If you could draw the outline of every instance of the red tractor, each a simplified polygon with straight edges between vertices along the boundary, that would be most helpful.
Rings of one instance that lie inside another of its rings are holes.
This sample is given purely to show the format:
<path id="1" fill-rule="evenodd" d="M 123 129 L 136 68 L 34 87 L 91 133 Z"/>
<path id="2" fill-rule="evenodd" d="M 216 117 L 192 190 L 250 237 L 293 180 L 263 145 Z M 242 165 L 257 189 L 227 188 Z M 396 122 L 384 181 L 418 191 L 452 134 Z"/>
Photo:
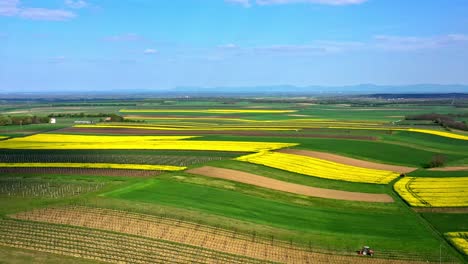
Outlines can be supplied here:
<path id="1" fill-rule="evenodd" d="M 361 250 L 357 251 L 357 254 L 361 256 L 368 256 L 372 257 L 374 254 L 374 250 L 372 249 L 368 246 L 364 246 Z"/>

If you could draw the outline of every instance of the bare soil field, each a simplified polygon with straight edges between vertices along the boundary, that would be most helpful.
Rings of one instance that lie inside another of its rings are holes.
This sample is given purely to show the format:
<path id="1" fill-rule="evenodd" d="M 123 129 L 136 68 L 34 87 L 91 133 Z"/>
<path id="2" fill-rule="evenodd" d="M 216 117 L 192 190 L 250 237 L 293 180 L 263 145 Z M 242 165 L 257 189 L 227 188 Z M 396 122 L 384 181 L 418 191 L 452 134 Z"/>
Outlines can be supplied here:
<path id="1" fill-rule="evenodd" d="M 67 208 L 47 208 L 15 214 L 10 216 L 15 219 L 35 221 L 104 230 L 179 243 L 231 254 L 243 256 L 266 261 L 285 263 L 391 263 L 399 264 L 408 263 L 427 263 L 404 260 L 387 260 L 376 257 L 372 258 L 359 257 L 353 252 L 328 252 L 316 252 L 311 248 L 298 247 L 287 242 L 262 238 L 257 236 L 238 233 L 233 231 L 210 227 L 194 223 L 148 215 L 98 208 L 76 207 Z M 387 253 L 381 252 L 381 257 L 385 257 Z"/>
<path id="2" fill-rule="evenodd" d="M 393 202 L 393 198 L 386 194 L 374 194 L 354 192 L 343 191 L 320 188 L 313 187 L 292 183 L 282 181 L 266 177 L 240 171 L 228 169 L 206 166 L 198 168 L 192 169 L 185 172 L 211 177 L 229 180 L 248 184 L 270 189 L 308 196 L 331 199 L 354 201 L 371 202 L 379 202 L 388 203 Z"/>
<path id="3" fill-rule="evenodd" d="M 300 155 L 321 159 L 353 166 L 366 168 L 373 169 L 386 170 L 401 173 L 408 173 L 417 169 L 417 168 L 403 166 L 383 164 L 351 158 L 334 154 L 327 153 L 314 151 L 293 149 L 284 149 L 282 150 L 278 150 L 278 152 Z"/>
<path id="4" fill-rule="evenodd" d="M 468 166 L 455 166 L 453 167 L 448 167 L 436 168 L 432 168 L 428 170 L 435 171 L 468 171 Z"/>
<path id="5" fill-rule="evenodd" d="M 53 132 L 58 133 L 67 133 L 112 134 L 146 135 L 221 135 L 219 134 L 242 136 L 255 136 L 286 137 L 290 136 L 290 134 L 270 132 L 235 131 L 231 131 L 225 130 L 221 131 L 201 130 L 164 130 L 121 128 L 78 128 L 72 127 L 70 128 L 64 128 Z M 293 135 L 294 137 L 311 138 L 328 138 L 345 139 L 368 140 L 377 140 L 377 137 L 363 136 L 339 135 L 315 134 L 298 133 Z"/>
<path id="6" fill-rule="evenodd" d="M 0 168 L 0 174 L 34 174 L 67 175 L 77 175 L 100 176 L 128 177 L 149 177 L 157 175 L 161 173 L 157 171 L 132 170 L 116 169 L 104 169 L 82 168 L 35 168 L 27 167 L 23 168 L 19 167 L 17 168 Z"/>

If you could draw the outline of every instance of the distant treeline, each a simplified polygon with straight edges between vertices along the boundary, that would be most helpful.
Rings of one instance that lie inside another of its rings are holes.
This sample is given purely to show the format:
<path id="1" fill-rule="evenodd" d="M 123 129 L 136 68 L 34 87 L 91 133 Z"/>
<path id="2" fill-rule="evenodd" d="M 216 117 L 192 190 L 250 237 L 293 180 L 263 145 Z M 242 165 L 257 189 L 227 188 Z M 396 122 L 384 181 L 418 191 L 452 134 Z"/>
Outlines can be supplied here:
<path id="1" fill-rule="evenodd" d="M 451 128 L 468 131 L 468 126 L 465 121 L 459 122 L 461 121 L 457 121 L 453 118 L 462 117 L 468 117 L 468 113 L 458 114 L 442 114 L 433 113 L 429 114 L 423 114 L 419 115 L 407 116 L 404 118 L 407 120 L 428 120 L 438 124 L 446 128 Z"/>
<path id="2" fill-rule="evenodd" d="M 72 118 L 94 117 L 111 117 L 117 115 L 113 113 L 105 113 L 87 114 L 83 112 L 82 112 L 80 113 L 53 113 L 48 115 L 48 117 L 53 118 L 61 117 Z"/>
<path id="3" fill-rule="evenodd" d="M 8 116 L 0 115 L 0 126 L 11 125 L 24 125 L 33 124 L 48 123 L 50 119 L 48 118 L 50 117 L 27 116 L 12 116 L 14 117 Z"/>

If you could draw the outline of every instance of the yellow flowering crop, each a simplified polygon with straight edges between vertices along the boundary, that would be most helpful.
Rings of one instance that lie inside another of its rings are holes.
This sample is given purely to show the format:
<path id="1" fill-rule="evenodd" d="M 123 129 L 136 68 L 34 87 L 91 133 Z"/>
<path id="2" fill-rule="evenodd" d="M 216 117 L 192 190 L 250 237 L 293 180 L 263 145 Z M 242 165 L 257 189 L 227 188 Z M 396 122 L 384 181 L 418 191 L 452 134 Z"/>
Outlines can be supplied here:
<path id="1" fill-rule="evenodd" d="M 468 206 L 468 177 L 449 177 L 439 178 L 405 177 L 397 182 L 394 186 L 395 191 L 406 201 L 412 206 L 423 207 L 453 207 Z"/>
<path id="2" fill-rule="evenodd" d="M 195 150 L 218 151 L 253 152 L 278 149 L 298 145 L 289 143 L 265 142 L 226 141 L 209 141 L 187 140 L 164 140 L 164 138 L 174 139 L 191 138 L 193 137 L 175 137 L 153 136 L 86 136 L 66 135 L 40 134 L 27 137 L 10 139 L 4 141 L 0 141 L 0 149 L 56 149 L 60 150 L 77 149 L 134 149 L 157 150 Z"/>
<path id="3" fill-rule="evenodd" d="M 186 169 L 186 167 L 173 166 L 165 165 L 157 165 L 135 164 L 125 164 L 103 163 L 0 163 L 0 167 L 17 167 L 48 168 L 84 168 L 107 169 L 120 169 L 143 170 L 153 170 L 174 171 L 178 171 Z"/>
<path id="4" fill-rule="evenodd" d="M 262 152 L 257 154 L 248 155 L 237 158 L 237 160 L 263 165 L 279 169 L 317 177 L 344 181 L 370 183 L 382 184 L 386 184 L 400 175 L 394 172 L 388 171 L 364 168 L 347 165 L 320 159 L 298 155 L 275 152 Z"/>
<path id="5" fill-rule="evenodd" d="M 81 135 L 59 134 L 36 134 L 28 137 L 14 138 L 7 141 L 10 142 L 67 142 L 88 143 L 101 142 L 99 143 L 110 142 L 138 142 L 143 141 L 166 140 L 178 140 L 192 138 L 197 136 L 114 136 L 92 135 Z"/>
<path id="6" fill-rule="evenodd" d="M 449 233 L 445 233 L 445 235 L 451 242 L 454 245 L 462 252 L 466 255 L 468 255 L 468 232 L 447 232 Z"/>
<path id="7" fill-rule="evenodd" d="M 232 114 L 253 113 L 290 113 L 297 112 L 297 110 L 281 110 L 259 109 L 123 109 L 119 111 L 122 113 L 201 113 L 224 114 Z"/>
<path id="8" fill-rule="evenodd" d="M 0 136 L 0 140 L 3 139 L 8 138 L 5 136 Z"/>

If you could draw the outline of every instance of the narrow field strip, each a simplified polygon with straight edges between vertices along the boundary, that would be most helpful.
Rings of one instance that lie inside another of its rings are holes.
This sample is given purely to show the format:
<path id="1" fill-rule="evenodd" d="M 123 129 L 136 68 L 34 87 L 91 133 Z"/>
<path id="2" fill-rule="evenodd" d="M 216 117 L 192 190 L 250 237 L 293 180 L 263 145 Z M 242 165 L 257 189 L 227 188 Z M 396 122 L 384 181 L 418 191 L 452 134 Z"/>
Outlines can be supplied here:
<path id="1" fill-rule="evenodd" d="M 431 168 L 428 170 L 435 171 L 468 171 L 468 166 L 455 166 L 453 167 L 449 167 L 435 168 Z"/>
<path id="2" fill-rule="evenodd" d="M 412 206 L 421 207 L 464 207 L 468 206 L 468 177 L 455 177 L 433 178 L 429 178 L 405 177 L 397 182 L 394 186 L 395 191 L 408 203 Z"/>
<path id="3" fill-rule="evenodd" d="M 312 187 L 286 182 L 236 170 L 235 170 L 205 166 L 200 168 L 191 169 L 185 172 L 211 177 L 229 180 L 248 184 L 270 189 L 303 195 L 322 198 L 353 201 L 389 203 L 394 201 L 388 194 L 374 194 L 354 192 L 343 191 L 328 189 Z"/>
<path id="4" fill-rule="evenodd" d="M 83 168 L 106 169 L 115 169 L 138 170 L 164 171 L 178 171 L 186 169 L 186 167 L 175 166 L 165 165 L 159 165 L 137 164 L 125 164 L 103 163 L 0 163 L 0 167 L 9 168 L 21 167 L 24 168 L 32 167 L 41 168 Z"/>
<path id="5" fill-rule="evenodd" d="M 81 168 L 64 168 L 24 167 L 13 167 L 4 168 L 0 167 L 0 174 L 17 175 L 72 175 L 95 176 L 124 177 L 132 177 L 145 178 L 155 176 L 161 174 L 161 171 L 143 170 L 110 169 Z"/>
<path id="6" fill-rule="evenodd" d="M 73 149 L 77 150 L 90 149 L 129 149 L 136 150 L 140 149 L 145 150 L 196 150 L 219 151 L 244 152 L 256 152 L 268 150 L 274 150 L 282 148 L 295 146 L 298 144 L 290 143 L 264 142 L 228 141 L 210 141 L 188 140 L 167 140 L 163 139 L 153 140 L 144 140 L 139 138 L 147 138 L 146 136 L 116 136 L 116 138 L 124 138 L 118 142 L 107 138 L 113 138 L 113 136 L 101 136 L 105 139 L 100 142 L 100 136 L 53 135 L 49 134 L 40 134 L 21 138 L 8 139 L 0 142 L 0 149 L 42 149 L 69 150 Z M 83 137 L 92 137 L 84 141 L 79 141 Z M 158 136 L 149 136 L 149 138 L 162 138 Z M 136 138 L 133 142 L 131 138 Z M 128 137 L 127 141 L 123 140 Z M 75 137 L 79 137 L 77 140 Z"/>
<path id="7" fill-rule="evenodd" d="M 272 127 L 255 127 L 251 126 L 247 127 L 235 127 L 229 126 L 225 127 L 219 126 L 203 126 L 199 127 L 197 126 L 185 127 L 163 126 L 132 126 L 110 125 L 75 125 L 74 128 L 125 128 L 138 129 L 149 130 L 178 131 L 183 131 L 187 130 L 196 131 L 212 130 L 217 131 L 249 131 L 253 130 L 270 131 L 296 131 L 296 128 Z"/>
<path id="8" fill-rule="evenodd" d="M 111 136 L 97 135 L 99 136 L 91 135 L 78 135 L 56 134 L 37 134 L 30 136 L 10 139 L 9 142 L 44 142 L 51 143 L 55 142 L 62 143 L 92 143 L 97 142 L 101 143 L 132 142 L 150 141 L 161 140 L 180 140 L 194 138 L 197 136 Z"/>
<path id="9" fill-rule="evenodd" d="M 354 182 L 381 184 L 387 184 L 400 175 L 394 172 L 382 170 L 370 169 L 352 166 L 315 158 L 298 155 L 276 152 L 265 152 L 267 151 L 258 153 L 239 157 L 237 160 L 251 163 L 259 164 L 275 168 L 302 174 L 322 178 Z"/>
<path id="10" fill-rule="evenodd" d="M 300 155 L 315 158 L 326 160 L 339 163 L 348 165 L 353 166 L 365 168 L 391 171 L 401 173 L 408 173 L 413 171 L 418 168 L 402 166 L 378 163 L 356 159 L 334 154 L 324 152 L 312 151 L 308 150 L 290 149 L 283 149 L 276 151 L 283 153 Z"/>
<path id="11" fill-rule="evenodd" d="M 322 253 L 316 252 L 311 248 L 298 247 L 285 241 L 273 240 L 244 234 L 194 223 L 148 215 L 99 208 L 77 207 L 69 207 L 65 208 L 44 208 L 9 216 L 15 219 L 60 224 L 71 226 L 84 227 L 115 232 L 163 241 L 173 242 L 207 250 L 237 256 L 242 255 L 247 259 L 259 259 L 265 261 L 284 263 L 391 263 L 399 264 L 408 263 L 428 263 L 425 261 L 419 262 L 393 259 L 391 260 L 381 259 L 386 257 L 386 252 L 380 252 L 381 256 L 370 259 L 356 256 L 354 252 L 344 252 Z M 413 260 L 418 258 L 417 254 L 411 256 Z M 394 252 L 388 253 L 394 257 Z M 93 243 L 100 245 L 98 241 Z"/>
<path id="12" fill-rule="evenodd" d="M 274 114 L 287 113 L 293 113 L 298 111 L 296 110 L 285 110 L 253 109 L 122 109 L 118 112 L 125 113 L 202 113 L 225 114 L 231 114 L 236 113 L 234 114 L 253 113 L 257 114 L 260 113 L 270 113 Z"/>
<path id="13" fill-rule="evenodd" d="M 160 240 L 114 233 L 77 227 L 67 227 L 43 223 L 0 219 L 0 245 L 5 246 L 32 250 L 82 258 L 111 263 L 214 263 L 218 262 L 239 263 L 264 263 L 266 262 L 237 255 L 232 255 L 207 249 L 179 244 Z"/>
<path id="14" fill-rule="evenodd" d="M 463 254 L 468 255 L 468 232 L 449 232 L 444 234 L 455 247 L 460 250 Z"/>

